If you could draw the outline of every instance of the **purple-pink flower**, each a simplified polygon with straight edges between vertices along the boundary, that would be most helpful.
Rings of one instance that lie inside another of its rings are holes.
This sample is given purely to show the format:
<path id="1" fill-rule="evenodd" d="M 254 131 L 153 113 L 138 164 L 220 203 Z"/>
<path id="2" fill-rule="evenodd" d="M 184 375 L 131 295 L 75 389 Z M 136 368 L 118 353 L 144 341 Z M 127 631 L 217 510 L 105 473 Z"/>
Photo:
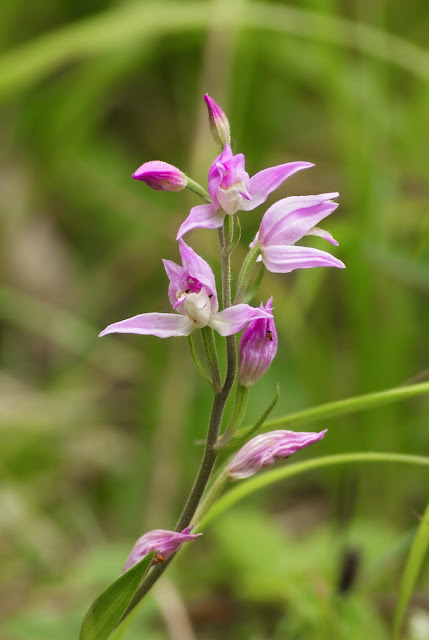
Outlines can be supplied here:
<path id="1" fill-rule="evenodd" d="M 314 443 L 323 438 L 327 431 L 326 429 L 318 433 L 312 432 L 296 432 L 284 430 L 279 430 L 265 433 L 257 436 L 244 445 L 229 463 L 227 466 L 227 472 L 230 478 L 234 480 L 240 480 L 251 476 L 258 472 L 261 468 L 272 465 L 277 459 L 283 459 L 288 457 L 297 451 Z"/>
<path id="2" fill-rule="evenodd" d="M 230 144 L 231 140 L 230 127 L 228 119 L 223 111 L 210 96 L 206 94 L 204 97 L 208 111 L 210 128 L 212 136 L 217 143 L 222 146 L 226 144 Z"/>
<path id="3" fill-rule="evenodd" d="M 202 533 L 196 534 L 190 534 L 191 527 L 187 527 L 180 532 L 176 532 L 159 529 L 148 532 L 138 539 L 133 548 L 128 558 L 122 573 L 127 571 L 136 564 L 144 557 L 153 551 L 157 551 L 151 564 L 154 565 L 166 560 L 182 546 L 186 541 L 190 541 L 202 535 Z"/>
<path id="4" fill-rule="evenodd" d="M 298 171 L 314 166 L 311 162 L 292 162 L 268 168 L 256 174 L 251 179 L 245 169 L 245 158 L 243 154 L 233 154 L 229 145 L 225 144 L 224 149 L 211 165 L 208 176 L 208 190 L 213 204 L 198 205 L 192 208 L 188 217 L 180 227 L 177 235 L 178 239 L 191 230 L 197 228 L 208 228 L 212 229 L 221 227 L 227 214 L 231 215 L 240 210 L 248 211 L 254 209 L 267 200 L 269 194 L 279 187 L 283 181 Z"/>
<path id="5" fill-rule="evenodd" d="M 294 246 L 296 242 L 306 235 L 320 236 L 334 245 L 339 245 L 329 232 L 315 226 L 324 218 L 334 211 L 339 205 L 331 200 L 338 197 L 338 193 L 329 193 L 311 196 L 295 196 L 282 199 L 270 207 L 263 216 L 259 230 L 250 246 L 254 247 L 257 242 L 262 252 L 258 260 L 262 260 L 268 271 L 286 273 L 298 268 L 306 268 L 322 266 L 329 266 L 345 268 L 344 263 L 327 252 L 303 246 Z"/>
<path id="6" fill-rule="evenodd" d="M 132 175 L 134 179 L 145 182 L 151 188 L 155 190 L 174 191 L 180 191 L 187 187 L 187 178 L 184 173 L 174 166 L 162 161 L 150 161 L 141 165 Z"/>
<path id="7" fill-rule="evenodd" d="M 254 308 L 246 304 L 234 305 L 219 312 L 216 288 L 215 277 L 209 264 L 181 239 L 179 243 L 179 248 L 183 267 L 169 260 L 163 260 L 166 272 L 170 282 L 168 293 L 170 301 L 176 313 L 150 313 L 140 314 L 122 321 L 110 325 L 98 335 L 102 336 L 112 333 L 131 333 L 143 335 L 152 335 L 162 338 L 177 336 L 186 336 L 196 329 L 208 326 L 216 330 L 223 336 L 231 335 L 240 331 L 250 322 L 258 318 L 266 318 L 272 315 L 263 309 Z"/>
<path id="8" fill-rule="evenodd" d="M 252 321 L 243 332 L 239 344 L 239 364 L 238 383 L 246 387 L 251 387 L 269 369 L 277 351 L 278 342 L 274 319 L 272 318 L 262 318 Z M 271 296 L 265 307 L 261 303 L 260 308 L 271 314 L 273 309 Z"/>

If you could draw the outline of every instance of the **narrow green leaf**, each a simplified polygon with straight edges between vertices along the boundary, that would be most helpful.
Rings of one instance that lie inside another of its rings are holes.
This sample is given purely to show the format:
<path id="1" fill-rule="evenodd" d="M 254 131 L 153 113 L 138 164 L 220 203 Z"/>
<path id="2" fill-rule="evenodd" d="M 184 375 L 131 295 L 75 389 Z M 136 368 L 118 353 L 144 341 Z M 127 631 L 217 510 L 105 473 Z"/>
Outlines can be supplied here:
<path id="1" fill-rule="evenodd" d="M 241 227 L 240 222 L 238 216 L 235 216 L 234 219 L 233 234 L 230 243 L 228 247 L 228 253 L 232 253 L 232 252 L 237 246 L 240 241 L 241 237 Z M 226 221 L 227 219 L 232 216 L 227 216 Z"/>
<path id="2" fill-rule="evenodd" d="M 247 304 L 251 301 L 253 297 L 256 293 L 262 281 L 265 271 L 265 269 L 263 265 L 260 268 L 258 273 L 252 285 L 250 286 L 248 291 L 244 299 Z"/>
<path id="3" fill-rule="evenodd" d="M 114 582 L 95 600 L 86 614 L 83 620 L 80 633 L 79 640 L 107 640 L 121 619 L 133 597 L 141 581 L 148 569 L 156 552 L 152 552 L 146 556 L 137 564 L 120 577 Z"/>
<path id="4" fill-rule="evenodd" d="M 331 418 L 350 414 L 404 400 L 422 395 L 429 394 L 429 382 L 398 387 L 382 391 L 349 398 L 320 405 L 305 410 L 287 414 L 285 416 L 267 421 L 264 426 L 264 430 L 269 430 L 273 428 L 283 428 L 291 425 L 298 424 Z M 237 434 L 241 436 L 246 432 L 249 427 L 244 427 Z"/>
<path id="5" fill-rule="evenodd" d="M 289 477 L 308 471 L 329 466 L 341 464 L 362 463 L 374 462 L 378 463 L 382 462 L 420 465 L 429 467 L 429 457 L 381 452 L 360 452 L 326 456 L 316 458 L 302 462 L 284 466 L 255 476 L 247 480 L 242 481 L 216 501 L 207 516 L 198 524 L 197 531 L 203 530 L 211 520 L 215 518 L 238 502 L 255 492 L 274 483 Z"/>
<path id="6" fill-rule="evenodd" d="M 399 640 L 401 628 L 408 605 L 423 562 L 429 546 L 429 503 L 428 503 L 410 550 L 407 559 L 400 585 L 394 620 L 394 639 Z"/>

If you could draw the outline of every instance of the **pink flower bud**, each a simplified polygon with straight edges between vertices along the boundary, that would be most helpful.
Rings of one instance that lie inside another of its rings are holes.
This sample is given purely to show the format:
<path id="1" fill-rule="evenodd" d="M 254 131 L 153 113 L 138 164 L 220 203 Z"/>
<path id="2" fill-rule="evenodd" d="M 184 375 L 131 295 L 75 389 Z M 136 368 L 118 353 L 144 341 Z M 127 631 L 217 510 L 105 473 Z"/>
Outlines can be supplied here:
<path id="1" fill-rule="evenodd" d="M 229 122 L 225 114 L 215 102 L 215 101 L 206 94 L 204 97 L 208 111 L 210 127 L 212 136 L 216 142 L 223 147 L 226 143 L 229 145 L 231 141 L 230 128 Z"/>
<path id="2" fill-rule="evenodd" d="M 239 369 L 238 380 L 240 384 L 246 387 L 251 387 L 269 369 L 277 351 L 278 341 L 273 317 L 267 317 L 252 321 L 243 332 L 239 345 Z M 268 301 L 266 307 L 261 304 L 259 309 L 265 309 L 268 313 L 272 314 L 272 296 Z"/>
<path id="3" fill-rule="evenodd" d="M 139 180 L 144 182 L 151 188 L 155 190 L 172 191 L 180 191 L 187 187 L 187 178 L 185 174 L 177 168 L 172 165 L 162 161 L 151 161 L 145 163 L 138 168 L 132 175 L 135 180 Z"/>
<path id="4" fill-rule="evenodd" d="M 252 439 L 242 447 L 230 462 L 227 467 L 229 477 L 234 480 L 240 480 L 251 476 L 258 472 L 261 468 L 272 465 L 276 460 L 286 458 L 297 451 L 314 443 L 323 438 L 327 430 L 324 430 L 318 433 L 306 432 L 296 432 L 284 430 L 278 430 L 259 435 Z"/>
<path id="5" fill-rule="evenodd" d="M 128 558 L 124 568 L 123 573 L 139 562 L 144 557 L 148 554 L 153 551 L 157 552 L 152 562 L 152 565 L 157 564 L 166 560 L 174 553 L 187 541 L 193 540 L 203 534 L 190 534 L 191 527 L 187 527 L 181 532 L 176 532 L 160 529 L 151 531 L 145 534 L 137 540 Z"/>

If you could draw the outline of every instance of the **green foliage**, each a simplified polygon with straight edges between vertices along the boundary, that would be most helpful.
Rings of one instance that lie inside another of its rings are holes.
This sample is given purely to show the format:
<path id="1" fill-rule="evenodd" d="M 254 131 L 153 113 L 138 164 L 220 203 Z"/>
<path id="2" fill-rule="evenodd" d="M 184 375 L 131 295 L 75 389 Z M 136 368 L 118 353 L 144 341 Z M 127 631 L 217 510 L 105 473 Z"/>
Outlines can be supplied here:
<path id="1" fill-rule="evenodd" d="M 83 620 L 80 633 L 79 640 L 107 640 L 120 621 L 132 599 L 140 583 L 147 571 L 154 557 L 155 551 L 146 556 L 139 562 L 116 580 L 100 594 L 90 607 Z"/>

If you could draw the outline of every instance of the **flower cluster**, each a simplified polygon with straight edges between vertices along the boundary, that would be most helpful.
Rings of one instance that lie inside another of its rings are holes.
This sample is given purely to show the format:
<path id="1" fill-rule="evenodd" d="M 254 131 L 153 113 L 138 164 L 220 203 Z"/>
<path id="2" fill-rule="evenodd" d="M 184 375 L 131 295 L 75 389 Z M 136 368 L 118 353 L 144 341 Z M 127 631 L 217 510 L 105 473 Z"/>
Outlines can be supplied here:
<path id="1" fill-rule="evenodd" d="M 273 316 L 273 298 L 256 308 L 243 302 L 252 270 L 259 260 L 267 270 L 276 273 L 287 273 L 295 269 L 328 266 L 344 268 L 344 264 L 330 253 L 309 247 L 295 244 L 305 236 L 319 236 L 334 245 L 338 244 L 330 233 L 316 226 L 337 208 L 338 193 L 285 197 L 269 207 L 263 215 L 242 270 L 250 277 L 237 287 L 236 304 L 223 295 L 223 307 L 220 311 L 214 272 L 210 265 L 184 241 L 183 236 L 194 229 L 219 229 L 223 257 L 232 251 L 232 231 L 235 221 L 226 218 L 240 212 L 252 211 L 267 201 L 269 195 L 296 172 L 313 167 L 312 163 L 300 161 L 286 163 L 265 169 L 250 177 L 245 168 L 245 156 L 232 152 L 230 126 L 227 117 L 213 99 L 205 95 L 212 136 L 222 149 L 209 168 L 207 191 L 174 166 L 162 161 L 145 162 L 131 176 L 155 190 L 176 191 L 189 188 L 203 197 L 204 203 L 193 207 L 177 231 L 178 249 L 182 264 L 167 260 L 162 260 L 169 281 L 168 296 L 174 313 L 143 313 L 109 325 L 99 334 L 129 333 L 161 337 L 186 336 L 197 330 L 209 331 L 213 329 L 226 338 L 243 330 L 238 349 L 237 398 L 232 420 L 225 433 L 229 438 L 238 427 L 245 412 L 247 392 L 269 368 L 277 352 L 278 339 Z M 226 466 L 225 473 L 231 479 L 236 480 L 249 477 L 261 469 L 323 438 L 326 432 L 312 433 L 280 430 L 257 436 L 244 445 Z M 192 514 L 177 531 L 154 530 L 141 537 L 132 550 L 124 570 L 128 569 L 151 551 L 156 550 L 155 563 L 162 562 L 172 555 L 184 542 L 194 540 L 197 536 L 190 533 L 191 527 L 181 528 L 191 522 Z M 232 382 L 222 400 L 218 430 L 228 395 L 232 388 Z M 217 357 L 206 350 L 207 363 L 217 367 Z M 212 375 L 213 386 L 218 398 L 221 387 Z M 230 246 L 225 245 L 227 227 L 230 233 Z M 231 344 L 228 357 L 235 353 L 235 343 Z M 222 291 L 231 290 L 222 281 Z M 235 376 L 235 363 L 231 372 Z"/>

